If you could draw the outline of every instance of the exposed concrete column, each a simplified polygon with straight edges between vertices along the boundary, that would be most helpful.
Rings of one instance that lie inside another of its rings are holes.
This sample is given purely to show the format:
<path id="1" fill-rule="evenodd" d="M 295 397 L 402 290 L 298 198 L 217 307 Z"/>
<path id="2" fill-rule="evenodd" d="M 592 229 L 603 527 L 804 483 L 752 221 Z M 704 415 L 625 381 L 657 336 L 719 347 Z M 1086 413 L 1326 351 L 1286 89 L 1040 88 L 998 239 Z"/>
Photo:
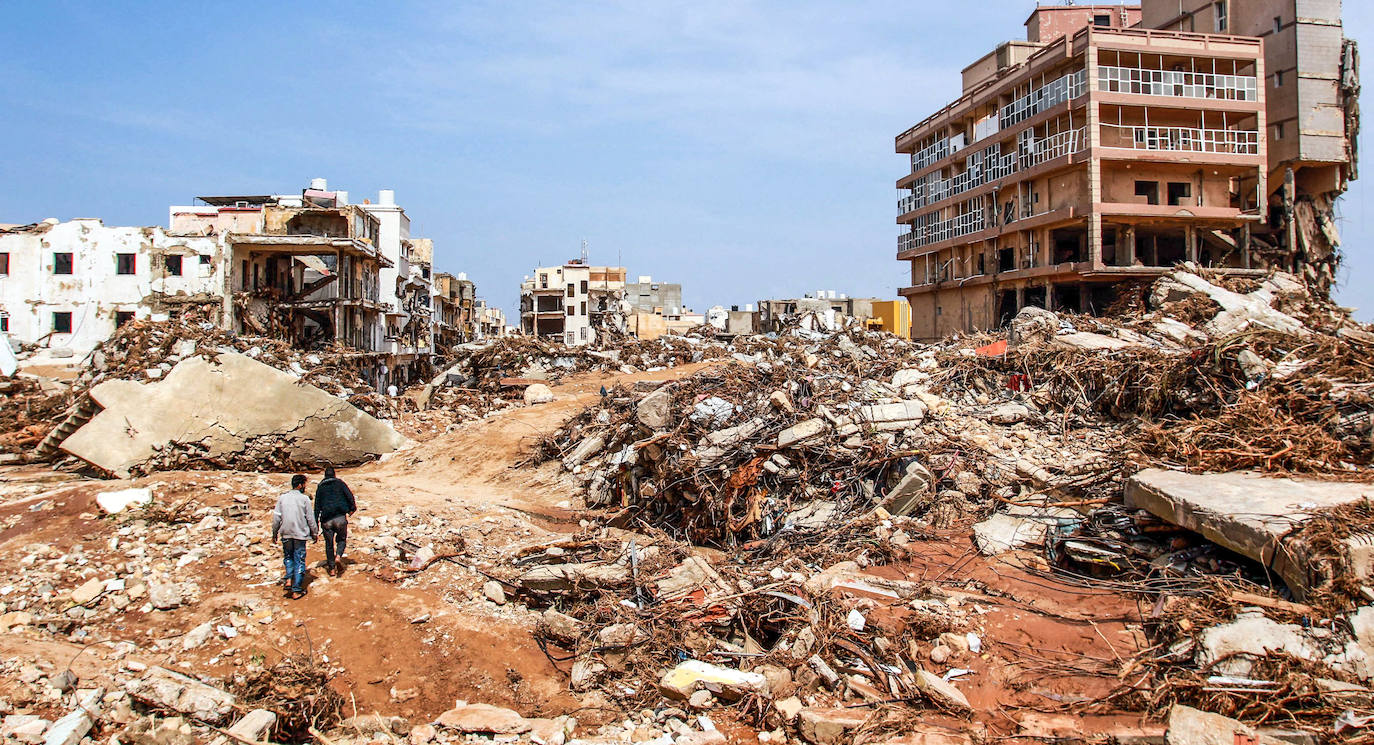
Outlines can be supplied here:
<path id="1" fill-rule="evenodd" d="M 1091 156 L 1088 160 L 1088 192 L 1089 212 L 1087 242 L 1087 258 L 1095 269 L 1102 266 L 1102 222 L 1101 215 L 1102 191 L 1102 160 Z M 1085 136 L 1080 144 L 1094 154 L 1100 145 L 1100 118 L 1098 96 L 1098 71 L 1097 48 L 1089 34 L 1089 43 L 1085 53 L 1086 90 L 1090 99 L 1085 109 Z"/>
<path id="2" fill-rule="evenodd" d="M 1249 222 L 1242 224 L 1239 249 L 1240 248 L 1242 267 L 1246 269 L 1251 269 L 1251 258 L 1250 254 L 1251 242 L 1251 226 Z"/>
<path id="3" fill-rule="evenodd" d="M 1198 255 L 1197 236 L 1196 231 L 1193 226 L 1189 225 L 1185 227 L 1186 252 L 1185 256 L 1187 261 L 1194 262 L 1198 262 Z"/>
<path id="4" fill-rule="evenodd" d="M 1025 285 L 1023 283 L 1016 286 L 1015 291 L 1015 299 L 1016 311 L 1018 314 L 1020 310 L 1025 307 Z"/>
<path id="5" fill-rule="evenodd" d="M 1133 266 L 1136 260 L 1136 230 L 1134 225 L 1125 225 L 1118 240 L 1118 248 L 1121 258 L 1122 266 Z"/>
<path id="6" fill-rule="evenodd" d="M 1054 283 L 1047 281 L 1045 287 L 1045 309 L 1050 310 L 1055 310 L 1056 306 L 1054 291 L 1055 287 Z"/>
<path id="7" fill-rule="evenodd" d="M 1079 312 L 1086 314 L 1090 312 L 1091 308 L 1089 292 L 1090 285 L 1086 283 L 1079 283 L 1078 287 L 1079 291 Z"/>

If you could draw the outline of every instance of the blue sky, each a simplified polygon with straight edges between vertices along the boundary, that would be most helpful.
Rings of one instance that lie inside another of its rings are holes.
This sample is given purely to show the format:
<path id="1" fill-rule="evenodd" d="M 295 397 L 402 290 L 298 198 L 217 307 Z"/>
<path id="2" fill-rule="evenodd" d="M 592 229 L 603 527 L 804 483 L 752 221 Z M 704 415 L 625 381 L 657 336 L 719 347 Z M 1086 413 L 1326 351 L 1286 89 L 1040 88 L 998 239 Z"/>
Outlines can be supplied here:
<path id="1" fill-rule="evenodd" d="M 514 309 L 520 280 L 535 266 L 575 258 L 585 237 L 594 263 L 624 262 L 632 273 L 683 283 L 686 304 L 698 310 L 823 289 L 893 298 L 908 271 L 895 258 L 896 180 L 907 166 L 892 150 L 893 136 L 959 95 L 959 69 L 1005 39 L 1023 38 L 1029 0 L 988 0 L 970 3 L 782 2 L 592 2 L 332 3 L 5 3 L 0 10 L 0 76 L 7 89 L 0 134 L 8 145 L 0 164 L 0 223 L 94 215 L 109 224 L 165 224 L 168 204 L 186 204 L 197 194 L 294 192 L 319 175 L 359 200 L 391 187 L 412 219 L 412 233 L 435 239 L 437 269 L 467 272 L 489 302 Z M 1347 255 L 1338 299 L 1374 319 L 1374 261 L 1366 247 L 1374 227 L 1364 216 L 1371 180 L 1355 183 L 1340 208 Z M 1362 41 L 1374 20 L 1374 3 L 1346 2 L 1346 34 Z"/>

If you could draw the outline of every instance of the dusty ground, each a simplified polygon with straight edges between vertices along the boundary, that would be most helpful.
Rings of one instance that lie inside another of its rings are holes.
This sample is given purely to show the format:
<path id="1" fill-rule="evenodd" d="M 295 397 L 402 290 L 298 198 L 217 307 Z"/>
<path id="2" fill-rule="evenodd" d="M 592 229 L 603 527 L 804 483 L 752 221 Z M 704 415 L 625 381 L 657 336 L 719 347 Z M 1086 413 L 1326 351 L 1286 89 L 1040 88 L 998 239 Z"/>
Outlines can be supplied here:
<path id="1" fill-rule="evenodd" d="M 531 636 L 536 616 L 514 604 L 499 606 L 482 597 L 483 570 L 515 546 L 548 541 L 578 528 L 572 484 L 555 466 L 519 467 L 534 442 L 596 399 L 601 386 L 637 380 L 680 378 L 704 367 L 705 363 L 653 373 L 585 376 L 555 387 L 555 402 L 513 410 L 454 428 L 382 462 L 341 473 L 360 500 L 349 550 L 352 563 L 340 579 L 314 568 L 307 598 L 295 601 L 281 597 L 279 556 L 269 542 L 269 511 L 289 476 L 214 472 L 163 473 L 127 482 L 88 481 L 29 467 L 0 472 L 0 575 L 17 577 L 36 543 L 119 566 L 120 519 L 97 517 L 96 493 L 133 486 L 151 486 L 162 502 L 192 499 L 197 506 L 224 510 L 247 503 L 248 516 L 222 530 L 195 534 L 204 557 L 174 571 L 195 581 L 199 598 L 174 610 L 145 612 L 132 605 L 102 625 L 97 645 L 35 630 L 0 635 L 0 657 L 69 665 L 86 680 L 97 680 L 119 663 L 113 642 L 129 639 L 139 646 L 127 659 L 225 677 L 253 660 L 308 648 L 340 671 L 335 683 L 357 713 L 399 714 L 417 722 L 432 719 L 459 699 L 511 707 L 530 717 L 573 713 L 586 724 L 617 717 L 612 703 L 596 696 L 574 696 L 567 687 L 567 662 L 555 663 Z M 1124 723 L 1114 716 L 1073 725 L 1050 714 L 1026 716 L 1029 707 L 1050 713 L 1111 689 L 1140 644 L 1136 602 L 1122 595 L 1066 586 L 1019 567 L 1017 558 L 978 557 L 965 530 L 919 544 L 911 561 L 874 570 L 881 575 L 937 584 L 982 618 L 983 649 L 949 661 L 973 672 L 959 680 L 990 734 L 1106 731 Z M 372 542 L 383 534 L 423 536 L 438 554 L 458 554 L 413 575 Z M 237 619 L 240 634 L 183 650 L 182 635 L 208 620 L 220 624 Z M 67 592 L 95 573 L 79 562 L 53 583 L 55 593 Z M 369 530 L 358 526 L 363 517 L 387 519 Z M 323 559 L 322 543 L 309 547 L 312 564 Z M 246 548 L 232 542 L 242 532 Z"/>

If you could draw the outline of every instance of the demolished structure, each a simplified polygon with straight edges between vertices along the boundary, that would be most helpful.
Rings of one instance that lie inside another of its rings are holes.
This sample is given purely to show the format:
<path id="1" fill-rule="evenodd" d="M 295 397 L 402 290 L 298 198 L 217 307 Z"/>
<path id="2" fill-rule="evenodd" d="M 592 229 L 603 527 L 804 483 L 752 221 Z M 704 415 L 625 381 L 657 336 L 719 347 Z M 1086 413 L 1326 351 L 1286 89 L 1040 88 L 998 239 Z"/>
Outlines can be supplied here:
<path id="1" fill-rule="evenodd" d="M 1231 2 L 1191 2 L 1199 10 L 1178 14 L 1178 4 L 1161 0 L 1138 6 L 1038 7 L 1026 22 L 1027 42 L 1008 42 L 964 70 L 964 96 L 896 137 L 896 151 L 910 157 L 910 173 L 899 180 L 898 259 L 910 263 L 912 284 L 900 291 L 912 303 L 913 337 L 932 340 L 947 333 L 1000 327 L 1025 306 L 1101 313 L 1123 286 L 1150 280 L 1184 260 L 1239 276 L 1270 268 L 1294 270 L 1320 292 L 1329 292 L 1336 237 L 1330 205 L 1353 174 L 1357 82 L 1353 42 L 1342 44 L 1338 3 L 1323 4 L 1315 16 L 1296 22 L 1292 0 L 1251 3 L 1231 14 Z"/>
<path id="2" fill-rule="evenodd" d="M 560 266 L 536 268 L 521 284 L 520 306 L 522 332 L 533 336 L 556 339 L 570 346 L 580 346 L 595 342 L 599 331 L 609 330 L 624 333 L 627 308 L 625 297 L 625 267 L 589 266 L 584 259 L 573 259 Z"/>

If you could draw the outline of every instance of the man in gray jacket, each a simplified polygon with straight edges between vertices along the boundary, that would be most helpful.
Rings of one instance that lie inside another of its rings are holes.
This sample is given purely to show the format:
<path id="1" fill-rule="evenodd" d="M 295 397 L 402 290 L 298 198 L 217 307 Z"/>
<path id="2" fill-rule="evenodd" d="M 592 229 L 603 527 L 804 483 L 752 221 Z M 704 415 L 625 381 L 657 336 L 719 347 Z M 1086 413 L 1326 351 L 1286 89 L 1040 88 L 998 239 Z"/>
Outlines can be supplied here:
<path id="1" fill-rule="evenodd" d="M 285 569 L 284 596 L 297 600 L 305 594 L 303 584 L 306 562 L 306 538 L 317 541 L 320 533 L 310 499 L 304 492 L 307 477 L 297 474 L 292 477 L 290 490 L 279 496 L 272 518 L 272 541 L 281 539 Z"/>

